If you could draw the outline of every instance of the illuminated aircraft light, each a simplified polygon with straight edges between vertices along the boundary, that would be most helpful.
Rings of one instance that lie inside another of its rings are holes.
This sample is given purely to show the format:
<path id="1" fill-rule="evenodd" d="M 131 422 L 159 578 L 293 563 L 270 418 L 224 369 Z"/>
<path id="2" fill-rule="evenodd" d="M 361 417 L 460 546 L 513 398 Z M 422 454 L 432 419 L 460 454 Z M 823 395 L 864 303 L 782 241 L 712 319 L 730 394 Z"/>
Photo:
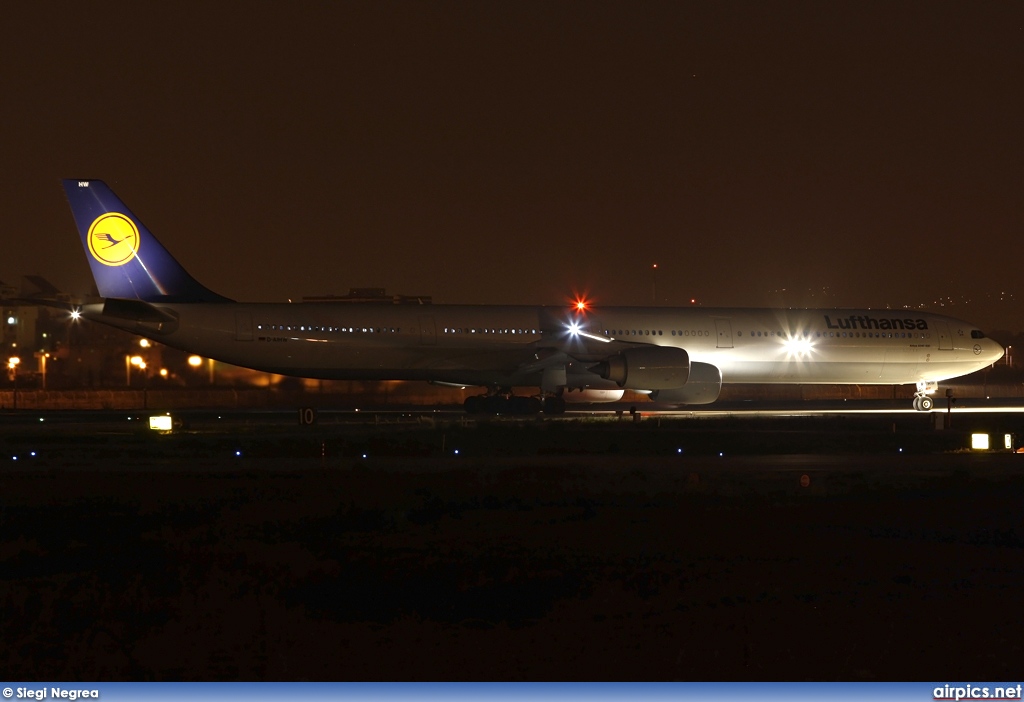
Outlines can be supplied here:
<path id="1" fill-rule="evenodd" d="M 81 311 L 77 308 L 71 310 L 70 316 L 72 321 L 78 321 L 81 316 Z"/>
<path id="2" fill-rule="evenodd" d="M 569 299 L 570 304 L 573 312 L 579 314 L 587 312 L 590 307 L 590 303 L 585 294 L 574 293 L 573 297 Z"/>
<path id="3" fill-rule="evenodd" d="M 794 356 L 808 356 L 812 353 L 814 346 L 811 340 L 805 337 L 790 337 L 784 340 L 783 345 L 789 355 Z"/>
<path id="4" fill-rule="evenodd" d="M 241 457 L 242 456 L 242 452 L 240 450 L 236 450 L 235 452 L 235 456 L 237 457 Z"/>
<path id="5" fill-rule="evenodd" d="M 581 329 L 578 323 L 574 322 L 569 322 L 567 326 L 568 333 L 572 336 L 580 336 L 597 341 L 600 341 L 606 343 L 610 343 L 614 339 L 589 333 Z"/>

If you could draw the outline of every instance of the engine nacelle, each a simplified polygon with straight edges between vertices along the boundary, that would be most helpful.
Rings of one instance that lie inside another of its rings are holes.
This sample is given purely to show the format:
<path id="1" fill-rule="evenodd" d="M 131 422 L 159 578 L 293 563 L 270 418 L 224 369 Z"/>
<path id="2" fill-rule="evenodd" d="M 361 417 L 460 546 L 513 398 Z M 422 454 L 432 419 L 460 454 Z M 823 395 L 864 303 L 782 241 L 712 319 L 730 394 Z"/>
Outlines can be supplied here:
<path id="1" fill-rule="evenodd" d="M 623 389 L 608 389 L 586 388 L 582 390 L 568 390 L 561 396 L 566 402 L 575 403 L 590 403 L 617 402 L 621 400 L 625 392 Z"/>
<path id="2" fill-rule="evenodd" d="M 623 388 L 634 389 L 655 390 L 681 388 L 686 385 L 690 372 L 690 361 L 687 352 L 681 348 L 649 346 L 627 349 L 588 369 L 597 373 L 603 378 L 614 382 Z"/>
<path id="3" fill-rule="evenodd" d="M 688 381 L 683 388 L 656 390 L 650 394 L 651 399 L 656 402 L 691 405 L 709 404 L 715 402 L 720 395 L 722 384 L 722 374 L 719 368 L 710 364 L 699 362 L 692 362 Z"/>

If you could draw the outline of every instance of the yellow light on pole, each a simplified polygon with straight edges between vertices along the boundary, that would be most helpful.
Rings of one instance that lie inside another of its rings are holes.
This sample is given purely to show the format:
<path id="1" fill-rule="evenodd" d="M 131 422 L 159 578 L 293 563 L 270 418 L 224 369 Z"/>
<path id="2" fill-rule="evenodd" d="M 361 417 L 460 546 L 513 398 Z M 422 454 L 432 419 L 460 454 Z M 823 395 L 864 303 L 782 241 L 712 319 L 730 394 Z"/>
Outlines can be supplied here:
<path id="1" fill-rule="evenodd" d="M 13 383 L 13 409 L 17 409 L 18 392 L 17 383 L 18 376 L 16 370 L 17 366 L 20 364 L 21 360 L 18 356 L 11 356 L 8 361 L 9 377 Z"/>
<path id="2" fill-rule="evenodd" d="M 202 357 L 195 355 L 191 355 L 188 359 L 188 363 L 190 367 L 197 368 L 202 365 L 203 361 Z"/>

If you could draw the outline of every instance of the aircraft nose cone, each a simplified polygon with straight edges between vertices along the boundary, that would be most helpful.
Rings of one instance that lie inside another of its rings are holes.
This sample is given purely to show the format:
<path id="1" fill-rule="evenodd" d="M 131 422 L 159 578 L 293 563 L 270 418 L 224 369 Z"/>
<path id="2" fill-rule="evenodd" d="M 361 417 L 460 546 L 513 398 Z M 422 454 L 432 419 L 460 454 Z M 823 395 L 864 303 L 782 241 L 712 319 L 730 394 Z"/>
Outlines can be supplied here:
<path id="1" fill-rule="evenodd" d="M 993 363 L 999 361 L 1005 354 L 1005 350 L 1000 343 L 988 339 L 989 343 L 982 347 L 981 353 Z"/>

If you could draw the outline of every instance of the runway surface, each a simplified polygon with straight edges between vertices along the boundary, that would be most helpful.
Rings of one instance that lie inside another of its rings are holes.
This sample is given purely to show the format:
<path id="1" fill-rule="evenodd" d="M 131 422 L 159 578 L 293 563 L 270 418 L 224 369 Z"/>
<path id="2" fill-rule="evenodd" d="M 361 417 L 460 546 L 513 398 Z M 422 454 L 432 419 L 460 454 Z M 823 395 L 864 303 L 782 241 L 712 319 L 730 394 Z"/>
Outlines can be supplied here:
<path id="1" fill-rule="evenodd" d="M 936 433 L 926 416 L 764 416 L 680 421 L 662 418 L 550 421 L 451 421 L 414 414 L 359 419 L 322 412 L 315 426 L 300 426 L 292 415 L 185 415 L 177 433 L 157 437 L 138 420 L 111 414 L 3 417 L 0 429 L 1 668 L 13 679 L 102 680 L 654 679 L 659 680 L 1010 679 L 1019 673 L 1023 616 L 1018 597 L 1024 581 L 1024 454 L 968 452 L 961 446 L 971 426 Z M 1016 432 L 1017 414 L 986 413 L 971 421 Z"/>

